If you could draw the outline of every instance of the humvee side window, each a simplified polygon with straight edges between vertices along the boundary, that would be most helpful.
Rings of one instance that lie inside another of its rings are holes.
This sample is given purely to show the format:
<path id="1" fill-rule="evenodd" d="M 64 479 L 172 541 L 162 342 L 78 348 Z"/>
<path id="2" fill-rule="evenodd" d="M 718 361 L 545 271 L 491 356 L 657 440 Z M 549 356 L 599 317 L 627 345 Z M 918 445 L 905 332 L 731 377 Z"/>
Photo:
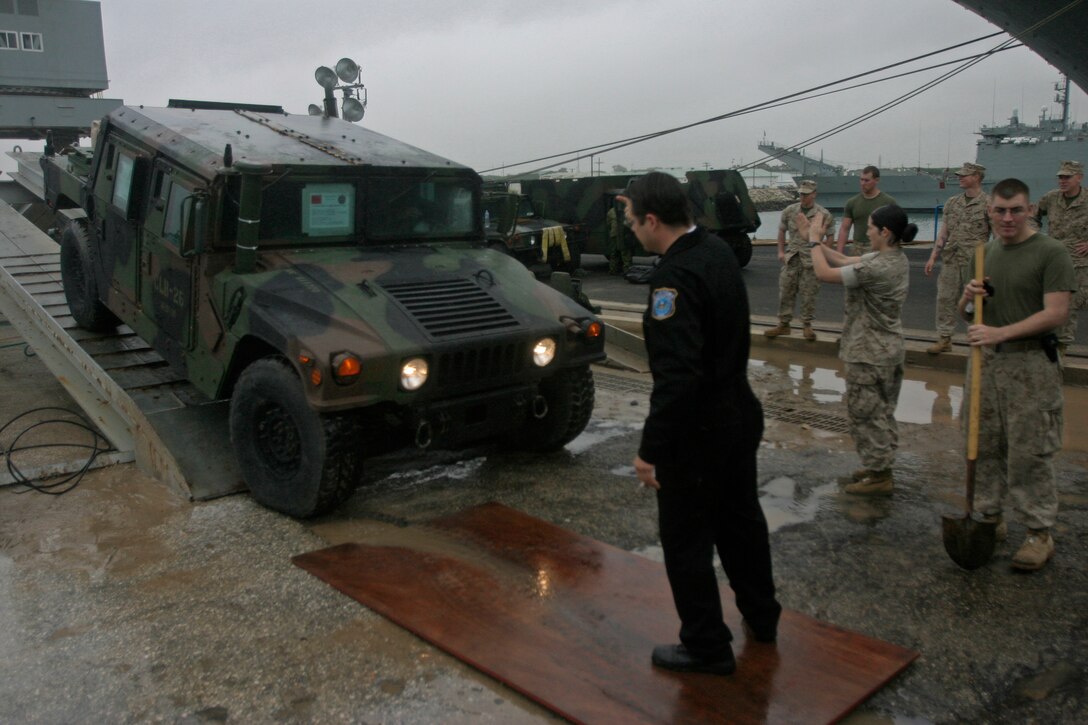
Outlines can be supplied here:
<path id="1" fill-rule="evenodd" d="M 119 209 L 122 214 L 127 216 L 134 166 L 134 159 L 124 154 L 119 154 L 113 189 L 112 204 Z"/>
<path id="2" fill-rule="evenodd" d="M 191 191 L 176 183 L 171 183 L 169 189 L 163 231 L 163 238 L 178 247 L 187 234 L 189 212 L 192 205 L 184 203 L 191 195 Z"/>

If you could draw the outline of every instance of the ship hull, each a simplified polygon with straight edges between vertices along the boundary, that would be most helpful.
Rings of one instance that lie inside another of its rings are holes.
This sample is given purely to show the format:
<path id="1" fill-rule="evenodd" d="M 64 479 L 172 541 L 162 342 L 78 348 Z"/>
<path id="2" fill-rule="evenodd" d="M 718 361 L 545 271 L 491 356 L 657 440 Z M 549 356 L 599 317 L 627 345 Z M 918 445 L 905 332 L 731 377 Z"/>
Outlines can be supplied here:
<path id="1" fill-rule="evenodd" d="M 900 207 L 908 211 L 930 211 L 946 202 L 948 198 L 958 192 L 958 185 L 947 183 L 935 177 L 924 174 L 887 174 L 880 177 L 880 189 L 895 198 Z M 798 184 L 803 177 L 817 182 L 817 201 L 831 211 L 841 212 L 848 199 L 860 193 L 859 177 L 855 175 L 818 176 L 796 177 Z"/>

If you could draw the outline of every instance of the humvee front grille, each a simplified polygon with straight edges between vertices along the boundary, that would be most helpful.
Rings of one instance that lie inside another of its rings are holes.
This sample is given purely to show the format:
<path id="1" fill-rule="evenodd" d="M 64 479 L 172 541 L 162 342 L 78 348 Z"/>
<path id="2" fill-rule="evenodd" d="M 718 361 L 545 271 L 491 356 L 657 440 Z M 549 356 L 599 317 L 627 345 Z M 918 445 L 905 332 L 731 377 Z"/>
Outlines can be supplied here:
<path id="1" fill-rule="evenodd" d="M 453 279 L 440 281 L 395 283 L 386 283 L 381 285 L 405 311 L 417 321 L 429 335 L 440 339 L 486 332 L 518 326 L 518 321 L 485 290 L 470 280 Z"/>
<path id="2" fill-rule="evenodd" d="M 525 368 L 529 357 L 527 342 L 520 342 L 492 346 L 464 349 L 441 354 L 437 356 L 437 382 L 443 388 L 485 380 L 494 380 L 516 376 Z"/>

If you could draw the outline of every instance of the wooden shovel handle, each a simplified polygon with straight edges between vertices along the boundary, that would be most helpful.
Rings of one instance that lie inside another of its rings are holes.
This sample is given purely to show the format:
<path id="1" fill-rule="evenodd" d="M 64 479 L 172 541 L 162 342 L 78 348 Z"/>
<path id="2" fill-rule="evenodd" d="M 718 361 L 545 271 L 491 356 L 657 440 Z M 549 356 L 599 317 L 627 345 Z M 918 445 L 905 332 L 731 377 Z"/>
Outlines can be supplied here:
<path id="1" fill-rule="evenodd" d="M 970 395 L 967 436 L 967 460 L 966 509 L 969 516 L 973 510 L 975 474 L 975 462 L 978 456 L 982 359 L 982 351 L 980 346 L 971 346 Z M 981 244 L 975 248 L 975 278 L 981 282 L 984 278 L 984 266 L 985 246 Z M 974 305 L 973 324 L 980 325 L 983 321 L 983 294 L 975 294 Z"/>

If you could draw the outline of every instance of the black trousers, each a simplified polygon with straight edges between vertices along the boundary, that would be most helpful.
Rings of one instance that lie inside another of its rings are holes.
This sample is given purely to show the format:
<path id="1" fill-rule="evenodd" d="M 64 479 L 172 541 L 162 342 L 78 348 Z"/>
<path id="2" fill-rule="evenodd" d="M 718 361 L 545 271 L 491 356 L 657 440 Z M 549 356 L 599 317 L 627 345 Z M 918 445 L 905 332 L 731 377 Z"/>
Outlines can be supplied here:
<path id="1" fill-rule="evenodd" d="M 696 466 L 657 466 L 659 523 L 667 575 L 681 624 L 680 640 L 694 656 L 717 658 L 724 655 L 733 637 L 723 618 L 718 582 L 715 574 L 713 556 L 717 549 L 741 615 L 756 627 L 775 627 L 782 609 L 775 597 L 767 523 L 758 499 L 756 447 L 734 450 L 726 456 L 708 456 Z"/>

